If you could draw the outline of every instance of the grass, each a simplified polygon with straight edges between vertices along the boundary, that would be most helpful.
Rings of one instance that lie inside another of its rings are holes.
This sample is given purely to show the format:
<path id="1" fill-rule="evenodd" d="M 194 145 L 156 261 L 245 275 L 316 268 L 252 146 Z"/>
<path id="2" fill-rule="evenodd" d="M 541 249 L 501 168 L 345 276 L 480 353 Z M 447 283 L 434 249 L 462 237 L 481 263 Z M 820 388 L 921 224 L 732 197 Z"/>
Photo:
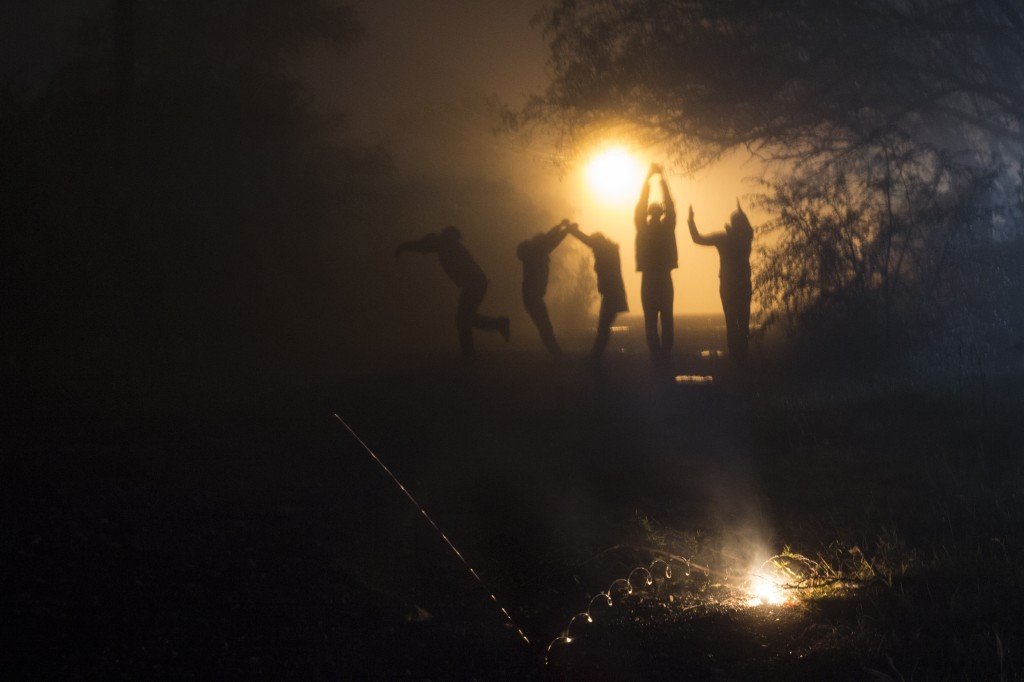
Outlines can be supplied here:
<path id="1" fill-rule="evenodd" d="M 843 399 L 841 393 L 828 403 L 787 399 L 763 402 L 760 408 L 760 429 L 767 448 L 763 470 L 767 489 L 795 491 L 774 501 L 779 534 L 806 548 L 831 542 L 822 560 L 838 575 L 870 580 L 852 596 L 839 596 L 812 590 L 804 598 L 813 618 L 834 624 L 827 645 L 849 648 L 871 666 L 896 679 L 1024 679 L 1024 506 L 1024 470 L 1018 453 L 1024 430 L 1021 423 L 1021 376 L 1001 376 L 984 404 L 957 383 Z"/>
<path id="2" fill-rule="evenodd" d="M 698 352 L 714 343 L 711 332 L 681 337 L 678 374 L 716 374 L 714 385 L 680 386 L 652 379 L 639 339 L 628 339 L 600 378 L 577 366 L 553 367 L 537 352 L 484 355 L 473 369 L 435 359 L 302 385 L 216 396 L 149 409 L 104 388 L 109 401 L 43 396 L 32 410 L 15 404 L 4 416 L 4 560 L 11 587 L 5 594 L 3 677 L 86 677 L 221 676 L 421 678 L 1024 680 L 1024 468 L 1019 453 L 1024 434 L 1024 377 L 1019 372 L 929 383 L 810 381 L 796 372 L 741 381 Z M 524 648 L 460 562 L 331 415 L 341 414 L 424 506 L 534 643 Z M 747 608 L 744 582 L 766 559 L 794 589 L 798 600 Z M 589 610 L 595 622 L 572 621 L 573 643 L 542 655 L 576 615 Z M 605 610 L 598 595 L 612 589 L 616 606 Z"/>
<path id="3" fill-rule="evenodd" d="M 778 554 L 765 562 L 797 601 L 782 618 L 802 624 L 776 643 L 791 655 L 759 660 L 753 671 L 738 664 L 731 671 L 743 678 L 784 679 L 824 670 L 841 679 L 946 680 L 1024 680 L 1024 463 L 1018 455 L 1024 432 L 1020 374 L 988 378 L 984 400 L 959 381 L 867 391 L 833 385 L 825 400 L 820 385 L 811 392 L 795 387 L 756 387 L 749 403 L 758 470 Z M 675 617 L 662 616 L 662 629 L 681 637 L 695 635 L 687 626 L 700 621 L 703 627 L 728 632 L 740 618 L 743 583 L 736 574 L 739 563 L 722 556 L 721 526 L 696 531 L 665 525 L 644 514 L 635 519 L 637 531 L 649 541 L 646 548 L 614 546 L 609 551 L 628 551 L 637 568 L 653 557 L 674 557 L 676 569 L 691 564 L 711 567 L 711 574 L 655 580 L 656 586 L 639 588 L 633 612 L 645 613 L 644 598 L 671 609 Z M 617 649 L 608 637 L 596 637 L 592 648 Z M 635 575 L 626 560 L 618 570 Z M 630 626 L 617 624 L 619 640 Z M 580 654 L 571 665 L 584 665 Z"/>

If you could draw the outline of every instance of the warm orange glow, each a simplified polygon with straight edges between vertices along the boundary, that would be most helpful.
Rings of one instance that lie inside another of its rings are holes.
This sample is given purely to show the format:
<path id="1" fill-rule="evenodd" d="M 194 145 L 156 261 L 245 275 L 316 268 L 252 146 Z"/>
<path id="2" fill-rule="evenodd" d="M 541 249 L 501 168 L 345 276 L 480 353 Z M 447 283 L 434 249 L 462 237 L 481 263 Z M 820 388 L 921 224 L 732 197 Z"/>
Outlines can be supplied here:
<path id="1" fill-rule="evenodd" d="M 761 576 L 754 576 L 750 582 L 749 591 L 751 595 L 747 602 L 747 606 L 757 606 L 763 604 L 780 604 L 786 602 L 786 597 L 783 589 L 780 585 L 765 577 Z"/>
<path id="2" fill-rule="evenodd" d="M 748 193 L 757 189 L 748 179 L 761 175 L 762 166 L 750 162 L 748 153 L 741 149 L 712 167 L 693 174 L 687 174 L 673 165 L 666 149 L 640 147 L 626 137 L 616 137 L 594 141 L 591 153 L 583 156 L 573 175 L 572 191 L 576 205 L 569 211 L 585 232 L 600 231 L 619 244 L 627 296 L 633 314 L 640 314 L 640 278 L 635 272 L 633 209 L 638 199 L 650 163 L 660 163 L 666 171 L 666 180 L 677 209 L 676 239 L 680 267 L 673 272 L 675 314 L 723 314 L 719 293 L 719 256 L 716 249 L 697 245 L 692 242 L 686 226 L 687 208 L 693 204 L 699 229 L 705 233 L 722 231 L 739 198 L 756 228 L 768 218 L 759 212 Z M 652 183 L 650 197 L 652 201 L 661 201 L 659 184 Z M 754 245 L 755 250 L 763 244 L 759 234 Z"/>
<path id="3" fill-rule="evenodd" d="M 586 167 L 586 179 L 591 191 L 601 204 L 620 205 L 634 203 L 645 174 L 645 169 L 638 159 L 621 146 L 602 151 L 592 158 Z"/>

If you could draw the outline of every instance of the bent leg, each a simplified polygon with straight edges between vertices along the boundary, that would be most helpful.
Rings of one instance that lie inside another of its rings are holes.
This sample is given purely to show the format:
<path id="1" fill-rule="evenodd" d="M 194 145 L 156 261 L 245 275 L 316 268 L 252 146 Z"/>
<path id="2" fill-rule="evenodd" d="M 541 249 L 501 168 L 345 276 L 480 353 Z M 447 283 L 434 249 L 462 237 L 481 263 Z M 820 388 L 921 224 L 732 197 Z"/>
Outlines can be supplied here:
<path id="1" fill-rule="evenodd" d="M 474 293 L 474 303 L 472 311 L 469 318 L 470 323 L 473 328 L 490 331 L 499 331 L 507 340 L 508 332 L 508 317 L 495 317 L 482 315 L 477 312 L 485 294 L 488 284 L 486 280 L 467 286 L 466 289 L 473 289 Z"/>
<path id="2" fill-rule="evenodd" d="M 456 319 L 456 326 L 459 336 L 459 340 L 463 357 L 472 358 L 475 354 L 472 332 L 477 315 L 476 311 L 479 307 L 486 291 L 486 280 L 482 284 L 478 283 L 465 286 L 460 290 Z"/>
<path id="3" fill-rule="evenodd" d="M 538 329 L 543 344 L 551 354 L 557 357 L 562 355 L 562 351 L 556 341 L 547 308 L 542 298 L 532 298 L 528 299 L 524 298 L 524 305 L 531 318 Z"/>

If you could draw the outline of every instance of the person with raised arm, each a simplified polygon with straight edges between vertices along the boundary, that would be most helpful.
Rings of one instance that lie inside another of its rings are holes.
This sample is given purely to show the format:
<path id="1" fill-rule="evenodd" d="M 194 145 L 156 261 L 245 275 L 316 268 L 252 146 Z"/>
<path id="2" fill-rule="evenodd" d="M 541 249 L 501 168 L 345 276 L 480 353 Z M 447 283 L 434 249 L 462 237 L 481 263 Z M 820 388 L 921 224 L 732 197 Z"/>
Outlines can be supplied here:
<path id="1" fill-rule="evenodd" d="M 488 279 L 461 241 L 461 233 L 456 226 L 447 226 L 439 233 L 430 233 L 419 239 L 400 244 L 395 251 L 396 258 L 406 251 L 424 254 L 436 253 L 443 270 L 460 289 L 456 317 L 456 325 L 463 358 L 471 359 L 475 356 L 472 332 L 473 328 L 499 332 L 506 342 L 510 339 L 509 317 L 492 317 L 480 315 L 478 311 L 488 287 Z"/>
<path id="2" fill-rule="evenodd" d="M 610 339 L 611 327 L 618 313 L 629 311 L 621 270 L 621 264 L 618 244 L 598 232 L 587 235 L 580 230 L 578 224 L 570 223 L 568 231 L 592 250 L 594 258 L 594 265 L 601 302 L 596 337 L 590 355 L 590 360 L 595 366 L 599 365 L 605 349 Z"/>
<path id="3" fill-rule="evenodd" d="M 720 292 L 726 324 L 727 344 L 731 360 L 739 365 L 745 363 L 748 351 L 750 308 L 752 293 L 750 259 L 753 231 L 748 218 L 737 200 L 737 209 L 731 214 L 729 222 L 725 224 L 724 231 L 703 235 L 697 229 L 692 206 L 689 207 L 688 226 L 692 240 L 698 245 L 713 246 L 718 250 L 720 262 Z"/>
<path id="4" fill-rule="evenodd" d="M 676 215 L 672 198 L 660 165 L 652 163 L 643 184 L 638 202 L 634 210 L 636 268 L 642 274 L 641 289 L 641 300 L 644 317 L 645 334 L 652 361 L 658 365 L 668 365 L 674 341 L 674 319 L 673 315 L 674 293 L 672 270 L 678 267 L 677 247 L 675 237 Z M 650 184 L 655 175 L 659 178 L 662 202 L 649 202 Z"/>
<path id="5" fill-rule="evenodd" d="M 563 358 L 563 353 L 556 340 L 544 298 L 547 288 L 549 276 L 550 254 L 563 240 L 568 232 L 570 223 L 567 218 L 545 232 L 540 232 L 531 238 L 520 243 L 517 248 L 517 255 L 522 262 L 523 271 L 522 294 L 524 306 L 538 329 L 542 342 L 552 356 L 556 358 Z"/>

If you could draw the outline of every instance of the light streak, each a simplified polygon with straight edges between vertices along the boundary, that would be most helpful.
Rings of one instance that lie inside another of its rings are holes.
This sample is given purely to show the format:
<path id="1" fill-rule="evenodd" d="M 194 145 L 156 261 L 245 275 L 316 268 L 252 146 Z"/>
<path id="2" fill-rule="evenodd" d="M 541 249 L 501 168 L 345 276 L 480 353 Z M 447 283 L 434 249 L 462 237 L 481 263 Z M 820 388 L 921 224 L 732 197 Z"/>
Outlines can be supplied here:
<path id="1" fill-rule="evenodd" d="M 523 631 L 518 627 L 508 611 L 501 605 L 496 597 L 458 549 L 408 490 L 377 455 L 336 412 L 336 418 L 377 463 L 440 536 L 451 550 L 466 567 L 475 580 L 484 590 L 509 624 L 528 646 L 530 641 Z"/>
<path id="2" fill-rule="evenodd" d="M 653 560 L 650 566 L 652 570 L 655 565 L 660 563 L 664 565 L 664 575 L 665 579 L 672 579 L 672 574 L 671 567 L 669 563 L 663 559 L 658 559 Z"/>
<path id="3" fill-rule="evenodd" d="M 713 383 L 714 379 L 712 375 L 678 375 L 674 377 L 677 384 L 708 384 Z"/>
<path id="4" fill-rule="evenodd" d="M 545 665 L 549 664 L 549 656 L 555 644 L 563 644 L 568 645 L 574 641 L 571 631 L 574 623 L 579 619 L 584 619 L 589 625 L 594 622 L 591 612 L 595 603 L 599 600 L 603 601 L 608 608 L 613 607 L 612 593 L 617 587 L 624 591 L 626 595 L 634 595 L 633 576 L 639 572 L 643 577 L 643 587 L 651 587 L 656 579 L 652 572 L 657 564 L 664 565 L 664 580 L 672 577 L 671 567 L 666 559 L 657 558 L 652 561 L 649 567 L 639 566 L 632 569 L 626 578 L 618 578 L 612 581 L 607 590 L 596 594 L 591 598 L 586 610 L 575 615 L 571 618 L 567 627 L 562 633 L 550 642 L 545 652 Z M 670 559 L 681 561 L 688 567 L 694 567 L 708 571 L 705 567 L 695 564 L 684 558 L 669 554 Z"/>
<path id="5" fill-rule="evenodd" d="M 571 632 L 572 627 L 578 618 L 582 618 L 589 624 L 593 624 L 593 618 L 589 612 L 581 612 L 572 617 L 565 631 L 566 642 L 568 643 L 572 641 Z"/>
<path id="6" fill-rule="evenodd" d="M 640 566 L 642 567 L 637 567 L 632 570 L 627 578 L 627 580 L 632 590 L 632 580 L 634 573 L 639 571 L 645 574 L 644 586 L 651 586 L 653 583 L 653 578 L 650 572 L 647 568 Z"/>
<path id="7" fill-rule="evenodd" d="M 612 582 L 608 589 L 608 593 L 611 594 L 612 590 L 620 583 L 625 585 L 626 594 L 632 595 L 633 591 L 633 586 L 627 578 L 618 578 Z"/>
<path id="8" fill-rule="evenodd" d="M 613 602 L 610 593 L 606 592 L 600 592 L 593 596 L 588 604 L 586 611 L 588 614 L 593 606 L 595 601 L 600 598 L 604 599 L 607 607 L 613 607 Z"/>
<path id="9" fill-rule="evenodd" d="M 550 664 L 550 655 L 556 644 L 569 645 L 577 639 L 572 634 L 572 625 L 582 618 L 589 624 L 594 624 L 593 611 L 594 604 L 602 602 L 609 608 L 613 607 L 612 595 L 615 590 L 631 596 L 640 585 L 634 587 L 634 576 L 642 576 L 642 587 L 649 587 L 659 580 L 670 580 L 672 576 L 671 562 L 676 561 L 684 565 L 683 575 L 689 577 L 692 571 L 703 573 L 706 577 L 715 574 L 722 575 L 725 582 L 729 582 L 729 571 L 722 572 L 690 560 L 685 557 L 654 548 L 629 545 L 616 545 L 601 553 L 623 548 L 630 548 L 660 554 L 665 558 L 656 558 L 647 566 L 638 566 L 632 569 L 627 577 L 614 579 L 606 591 L 598 593 L 591 598 L 586 610 L 573 616 L 566 629 L 549 644 L 545 653 L 545 665 Z M 765 604 L 782 604 L 789 600 L 787 593 L 793 586 L 767 578 L 761 571 L 779 557 L 774 557 L 761 564 L 757 572 L 749 572 L 750 579 L 743 590 L 750 596 L 742 602 L 750 608 Z M 699 608 L 699 603 L 679 609 L 680 613 Z M 662 575 L 656 575 L 655 570 L 660 565 L 663 569 Z"/>

